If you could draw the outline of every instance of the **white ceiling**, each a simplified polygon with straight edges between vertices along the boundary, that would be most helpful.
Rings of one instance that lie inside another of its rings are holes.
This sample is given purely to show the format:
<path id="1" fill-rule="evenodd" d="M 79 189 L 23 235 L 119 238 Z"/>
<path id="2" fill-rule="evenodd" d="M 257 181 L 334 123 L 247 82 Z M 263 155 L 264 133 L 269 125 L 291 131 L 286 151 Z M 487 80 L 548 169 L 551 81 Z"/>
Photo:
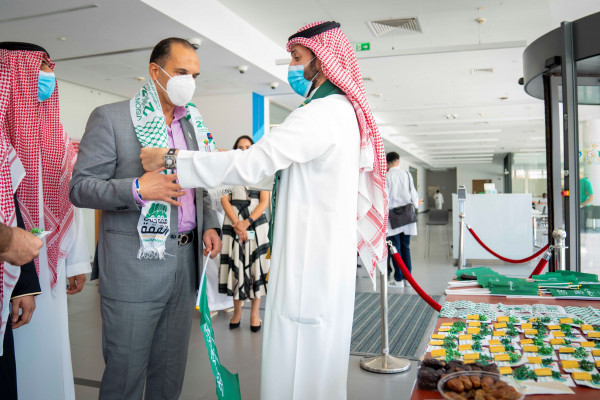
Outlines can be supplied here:
<path id="1" fill-rule="evenodd" d="M 600 10 L 599 1 L 507 0 L 421 0 L 365 1 L 359 0 L 305 0 L 299 8 L 296 3 L 277 0 L 248 1 L 244 0 L 219 0 L 228 8 L 261 30 L 276 42 L 286 43 L 288 37 L 304 24 L 317 20 L 336 20 L 342 24 L 342 29 L 351 43 L 370 42 L 371 51 L 357 53 L 362 74 L 370 79 L 364 81 L 370 104 L 389 149 L 403 149 L 410 159 L 425 165 L 436 167 L 459 164 L 456 159 L 487 158 L 505 153 L 544 148 L 544 114 L 543 103 L 526 95 L 517 82 L 522 75 L 522 53 L 527 44 L 558 26 L 562 19 L 576 19 Z M 393 31 L 376 38 L 368 27 L 367 21 L 408 17 L 418 17 L 424 33 Z M 280 96 L 275 99 L 291 108 L 299 101 L 293 96 Z M 493 73 L 471 74 L 471 68 L 492 68 Z M 485 18 L 484 24 L 477 23 L 476 18 Z"/>
<path id="2" fill-rule="evenodd" d="M 558 26 L 561 20 L 573 20 L 600 10 L 599 0 L 371 0 L 306 0 L 299 2 L 276 0 L 190 0 L 190 7 L 202 5 L 219 6 L 243 20 L 259 33 L 265 46 L 279 45 L 283 51 L 288 36 L 307 23 L 318 20 L 337 20 L 351 42 L 371 42 L 371 50 L 357 53 L 366 88 L 369 100 L 389 150 L 398 150 L 412 161 L 428 167 L 456 166 L 462 159 L 500 157 L 503 153 L 544 148 L 543 103 L 526 95 L 517 81 L 522 75 L 522 52 L 528 43 Z M 222 21 L 222 31 L 189 28 L 192 24 L 169 17 L 146 3 L 168 6 L 170 2 L 159 0 L 22 0 L 0 3 L 0 40 L 28 41 L 44 46 L 58 63 L 57 76 L 68 81 L 128 97 L 132 96 L 140 87 L 136 77 L 146 77 L 150 47 L 166 36 L 197 37 L 203 39 L 199 54 L 202 74 L 198 83 L 197 96 L 256 92 L 271 96 L 272 100 L 290 109 L 295 108 L 300 100 L 281 78 L 285 73 L 285 64 L 274 70 L 277 58 L 250 62 L 231 50 L 231 33 L 242 27 Z M 423 33 L 393 31 L 377 38 L 369 30 L 366 21 L 416 16 L 423 27 Z M 131 53 L 75 58 L 129 49 L 143 49 Z M 493 73 L 471 74 L 472 68 L 492 68 Z M 235 67 L 250 64 L 249 72 L 240 76 Z M 249 46 L 247 37 L 240 33 L 238 46 Z M 271 81 L 281 82 L 276 91 L 268 88 Z M 67 11 L 95 4 L 99 7 Z M 484 18 L 486 23 L 478 24 L 475 18 Z M 185 2 L 178 0 L 177 8 Z"/>
<path id="3" fill-rule="evenodd" d="M 256 92 L 266 94 L 291 91 L 282 84 L 281 89 L 271 90 L 267 84 L 276 79 L 270 74 L 258 68 L 251 68 L 242 76 L 236 69 L 237 65 L 247 64 L 245 60 L 160 12 L 137 0 L 56 0 L 51 2 L 43 0 L 0 1 L 0 41 L 19 41 L 36 43 L 44 47 L 58 63 L 56 73 L 59 78 L 82 85 L 127 97 L 133 96 L 140 86 L 137 77 L 147 77 L 148 62 L 152 47 L 160 40 L 169 36 L 203 39 L 198 53 L 202 72 L 197 83 L 197 96 L 207 96 L 221 94 Z M 143 49 L 131 53 L 97 56 L 92 55 L 123 51 L 131 49 Z M 67 10 L 94 5 L 98 7 L 71 11 Z"/>

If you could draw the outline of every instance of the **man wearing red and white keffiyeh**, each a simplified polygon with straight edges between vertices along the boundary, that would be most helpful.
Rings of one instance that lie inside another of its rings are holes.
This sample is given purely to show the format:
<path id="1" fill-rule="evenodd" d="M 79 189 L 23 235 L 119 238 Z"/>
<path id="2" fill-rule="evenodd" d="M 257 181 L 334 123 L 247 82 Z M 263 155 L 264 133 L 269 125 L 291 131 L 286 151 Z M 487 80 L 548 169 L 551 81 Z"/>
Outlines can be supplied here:
<path id="1" fill-rule="evenodd" d="M 83 287 L 86 273 L 91 270 L 88 251 L 79 210 L 75 210 L 68 198 L 68 187 L 75 156 L 73 147 L 59 121 L 58 89 L 55 84 L 53 70 L 55 66 L 44 49 L 33 44 L 14 42 L 1 42 L 0 47 L 0 62 L 6 67 L 2 74 L 8 82 L 1 87 L 0 98 L 4 99 L 0 118 L 2 135 L 16 152 L 16 158 L 25 172 L 18 184 L 13 181 L 16 191 L 17 218 L 22 219 L 25 230 L 38 229 L 46 230 L 45 244 L 35 262 L 42 293 L 35 299 L 35 317 L 26 325 L 14 331 L 15 352 L 18 376 L 28 375 L 36 377 L 36 385 L 23 381 L 18 382 L 19 398 L 49 398 L 74 399 L 74 391 L 69 342 L 66 294 L 78 293 Z M 13 312 L 16 303 L 19 299 L 13 299 Z M 70 287 L 67 293 L 67 276 Z"/>
<path id="2" fill-rule="evenodd" d="M 221 184 L 254 186 L 265 177 L 276 172 L 273 196 L 271 263 L 265 317 L 262 361 L 261 400 L 296 399 L 345 399 L 354 303 L 357 245 L 361 257 L 373 277 L 378 266 L 385 267 L 386 256 L 385 235 L 388 206 L 385 190 L 386 161 L 382 141 L 367 103 L 360 73 L 352 48 L 336 22 L 319 22 L 306 26 L 290 37 L 287 48 L 292 57 L 288 72 L 288 81 L 296 93 L 308 98 L 280 124 L 247 150 L 242 152 L 204 153 L 178 150 L 176 160 L 179 182 L 182 187 L 215 187 Z M 141 157 L 145 170 L 154 170 L 162 165 L 165 149 L 142 148 Z"/>
<path id="3" fill-rule="evenodd" d="M 376 265 L 381 272 L 386 271 L 387 248 L 385 239 L 386 235 L 388 211 L 388 202 L 385 189 L 386 165 L 386 157 L 383 142 L 366 98 L 366 94 L 356 57 L 349 42 L 339 28 L 339 24 L 330 22 L 315 22 L 300 29 L 296 35 L 292 35 L 287 44 L 287 51 L 291 52 L 294 46 L 298 44 L 310 49 L 321 63 L 323 74 L 336 86 L 344 92 L 354 107 L 359 126 L 361 142 L 360 149 L 360 163 L 357 218 L 358 222 L 358 250 L 362 260 L 367 267 L 374 284 Z M 337 24 L 335 28 L 326 30 L 321 33 L 310 36 L 312 30 L 318 30 L 326 24 Z"/>

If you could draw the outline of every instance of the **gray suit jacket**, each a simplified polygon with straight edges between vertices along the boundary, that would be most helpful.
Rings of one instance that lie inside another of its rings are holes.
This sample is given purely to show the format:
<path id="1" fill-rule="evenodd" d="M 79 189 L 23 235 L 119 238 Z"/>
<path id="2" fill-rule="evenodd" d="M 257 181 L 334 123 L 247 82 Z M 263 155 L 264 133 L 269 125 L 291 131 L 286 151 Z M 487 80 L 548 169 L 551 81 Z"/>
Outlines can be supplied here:
<path id="1" fill-rule="evenodd" d="M 91 114 L 79 147 L 79 152 L 70 184 L 70 200 L 77 207 L 103 210 L 92 278 L 96 276 L 100 279 L 99 293 L 103 296 L 122 301 L 136 302 L 151 301 L 162 301 L 167 298 L 174 284 L 174 274 L 177 264 L 175 256 L 178 244 L 176 237 L 178 221 L 177 207 L 171 206 L 170 235 L 166 244 L 166 256 L 164 260 L 139 260 L 136 255 L 140 245 L 137 227 L 141 209 L 131 194 L 134 179 L 143 175 L 144 171 L 139 157 L 141 146 L 136 136 L 129 109 L 129 100 L 97 107 Z M 195 249 L 202 248 L 201 235 L 209 228 L 221 229 L 216 214 L 211 208 L 210 199 L 205 189 L 196 189 L 196 210 L 198 233 Z M 189 150 L 198 150 L 192 125 L 185 117 L 180 120 Z M 202 266 L 202 257 L 199 251 L 196 265 L 190 267 L 196 269 L 196 280 L 200 274 Z"/>

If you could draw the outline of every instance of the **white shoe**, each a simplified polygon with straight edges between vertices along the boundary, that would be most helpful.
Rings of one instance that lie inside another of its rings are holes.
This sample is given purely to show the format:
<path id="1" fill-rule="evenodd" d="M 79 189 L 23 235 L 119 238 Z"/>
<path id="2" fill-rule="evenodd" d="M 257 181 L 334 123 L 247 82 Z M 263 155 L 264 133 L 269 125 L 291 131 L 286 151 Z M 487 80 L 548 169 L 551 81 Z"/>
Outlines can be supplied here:
<path id="1" fill-rule="evenodd" d="M 411 286 L 408 280 L 405 279 L 403 282 L 404 282 L 404 287 L 411 287 Z"/>
<path id="2" fill-rule="evenodd" d="M 393 279 L 389 281 L 388 282 L 388 286 L 391 287 L 399 287 L 401 286 L 401 282 L 399 282 L 394 279 Z"/>

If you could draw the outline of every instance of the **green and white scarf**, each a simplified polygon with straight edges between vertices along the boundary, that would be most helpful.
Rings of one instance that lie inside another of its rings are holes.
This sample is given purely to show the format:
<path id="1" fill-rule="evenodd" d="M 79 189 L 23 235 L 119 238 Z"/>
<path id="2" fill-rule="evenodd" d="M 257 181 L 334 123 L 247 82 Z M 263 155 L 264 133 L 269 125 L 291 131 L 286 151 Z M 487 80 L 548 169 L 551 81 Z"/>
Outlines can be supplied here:
<path id="1" fill-rule="evenodd" d="M 154 83 L 151 79 L 130 101 L 130 113 L 137 137 L 143 147 L 153 147 L 168 148 L 168 133 L 165 119 Z M 138 259 L 164 259 L 166 247 L 166 240 L 170 232 L 170 204 L 162 201 L 147 201 L 142 209 L 137 228 L 141 245 L 137 255 Z M 194 104 L 190 102 L 185 106 L 187 111 L 185 116 L 192 124 L 200 151 L 210 152 L 217 151 L 217 147 L 198 110 Z M 223 193 L 228 189 L 219 188 L 216 195 Z"/>

